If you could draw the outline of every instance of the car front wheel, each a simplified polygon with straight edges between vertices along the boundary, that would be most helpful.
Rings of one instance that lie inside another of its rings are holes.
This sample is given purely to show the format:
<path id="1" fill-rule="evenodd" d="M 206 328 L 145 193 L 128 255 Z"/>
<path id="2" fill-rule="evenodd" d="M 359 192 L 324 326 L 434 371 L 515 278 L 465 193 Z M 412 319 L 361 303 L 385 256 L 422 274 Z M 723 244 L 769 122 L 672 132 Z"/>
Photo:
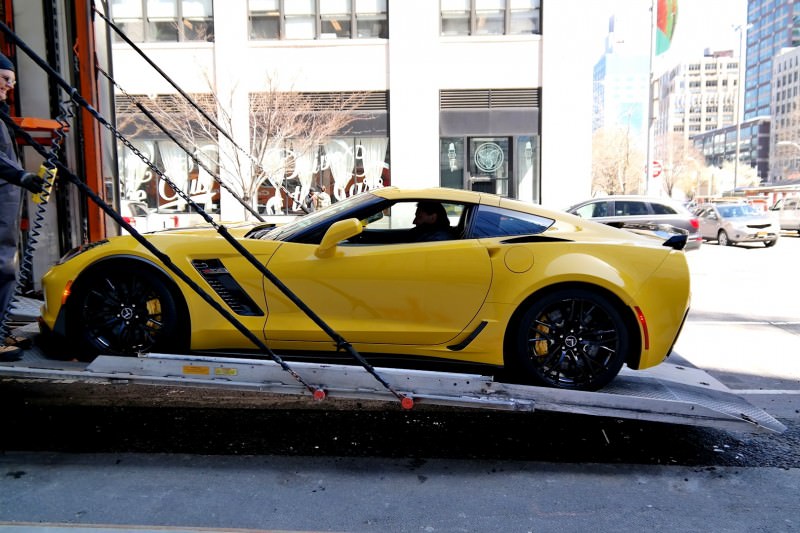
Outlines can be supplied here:
<path id="1" fill-rule="evenodd" d="M 73 289 L 69 302 L 68 333 L 79 352 L 78 359 L 91 360 L 96 354 L 123 355 L 135 355 L 152 351 L 175 351 L 183 347 L 183 334 L 176 301 L 164 278 L 150 269 L 132 265 L 115 265 L 96 269 L 80 280 Z"/>
<path id="2" fill-rule="evenodd" d="M 626 359 L 630 345 L 629 331 L 618 309 L 606 297 L 586 289 L 568 289 L 550 293 L 533 302 L 522 316 L 518 327 L 512 366 L 524 374 L 525 380 L 533 384 L 566 389 L 585 390 L 597 390 L 609 383 L 619 372 Z"/>
<path id="3" fill-rule="evenodd" d="M 721 246 L 730 246 L 733 244 L 730 240 L 727 234 L 724 230 L 720 230 L 717 237 L 718 244 Z"/>

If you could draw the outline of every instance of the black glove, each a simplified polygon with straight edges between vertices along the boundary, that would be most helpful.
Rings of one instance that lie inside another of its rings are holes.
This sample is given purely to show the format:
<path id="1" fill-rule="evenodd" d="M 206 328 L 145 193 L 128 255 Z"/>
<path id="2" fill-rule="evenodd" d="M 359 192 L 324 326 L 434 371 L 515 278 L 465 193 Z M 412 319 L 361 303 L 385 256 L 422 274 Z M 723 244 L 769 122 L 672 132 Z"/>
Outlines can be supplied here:
<path id="1" fill-rule="evenodd" d="M 40 193 L 44 192 L 44 187 L 45 183 L 44 179 L 37 175 L 32 173 L 24 173 L 20 179 L 20 185 L 26 189 L 33 193 Z"/>

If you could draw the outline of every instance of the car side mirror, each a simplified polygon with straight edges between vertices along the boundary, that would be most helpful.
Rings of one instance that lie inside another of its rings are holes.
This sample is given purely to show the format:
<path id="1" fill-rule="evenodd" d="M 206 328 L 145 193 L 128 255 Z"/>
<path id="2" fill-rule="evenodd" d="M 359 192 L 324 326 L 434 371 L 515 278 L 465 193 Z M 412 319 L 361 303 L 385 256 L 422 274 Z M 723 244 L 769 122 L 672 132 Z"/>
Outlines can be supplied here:
<path id="1" fill-rule="evenodd" d="M 316 250 L 315 255 L 321 258 L 325 258 L 333 256 L 336 248 L 339 243 L 360 234 L 363 230 L 363 226 L 359 220 L 354 218 L 339 221 L 330 226 L 324 235 L 320 244 Z"/>

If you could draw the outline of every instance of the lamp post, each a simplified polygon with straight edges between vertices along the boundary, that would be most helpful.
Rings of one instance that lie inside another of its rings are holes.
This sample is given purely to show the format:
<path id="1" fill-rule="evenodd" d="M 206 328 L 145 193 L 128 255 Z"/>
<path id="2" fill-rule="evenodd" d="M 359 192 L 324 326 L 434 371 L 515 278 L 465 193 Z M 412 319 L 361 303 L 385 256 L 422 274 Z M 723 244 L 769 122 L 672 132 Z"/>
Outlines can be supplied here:
<path id="1" fill-rule="evenodd" d="M 736 140 L 734 170 L 734 185 L 733 183 L 734 194 L 737 187 L 739 162 L 740 156 L 741 128 L 742 100 L 741 101 L 742 81 L 742 74 L 746 67 L 746 63 L 743 53 L 743 43 L 746 37 L 747 31 L 753 24 L 741 25 L 734 26 L 734 30 L 739 33 L 739 56 L 737 76 L 736 103 L 735 119 L 736 123 Z"/>

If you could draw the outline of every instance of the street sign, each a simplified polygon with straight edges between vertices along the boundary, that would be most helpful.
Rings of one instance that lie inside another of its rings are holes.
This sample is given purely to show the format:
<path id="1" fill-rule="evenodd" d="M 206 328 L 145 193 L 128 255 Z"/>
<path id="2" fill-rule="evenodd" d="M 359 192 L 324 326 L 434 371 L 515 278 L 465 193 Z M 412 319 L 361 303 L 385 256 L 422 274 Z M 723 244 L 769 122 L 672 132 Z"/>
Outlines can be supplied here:
<path id="1" fill-rule="evenodd" d="M 660 176 L 663 170 L 663 167 L 660 161 L 654 160 L 651 167 L 652 178 L 656 178 Z"/>

